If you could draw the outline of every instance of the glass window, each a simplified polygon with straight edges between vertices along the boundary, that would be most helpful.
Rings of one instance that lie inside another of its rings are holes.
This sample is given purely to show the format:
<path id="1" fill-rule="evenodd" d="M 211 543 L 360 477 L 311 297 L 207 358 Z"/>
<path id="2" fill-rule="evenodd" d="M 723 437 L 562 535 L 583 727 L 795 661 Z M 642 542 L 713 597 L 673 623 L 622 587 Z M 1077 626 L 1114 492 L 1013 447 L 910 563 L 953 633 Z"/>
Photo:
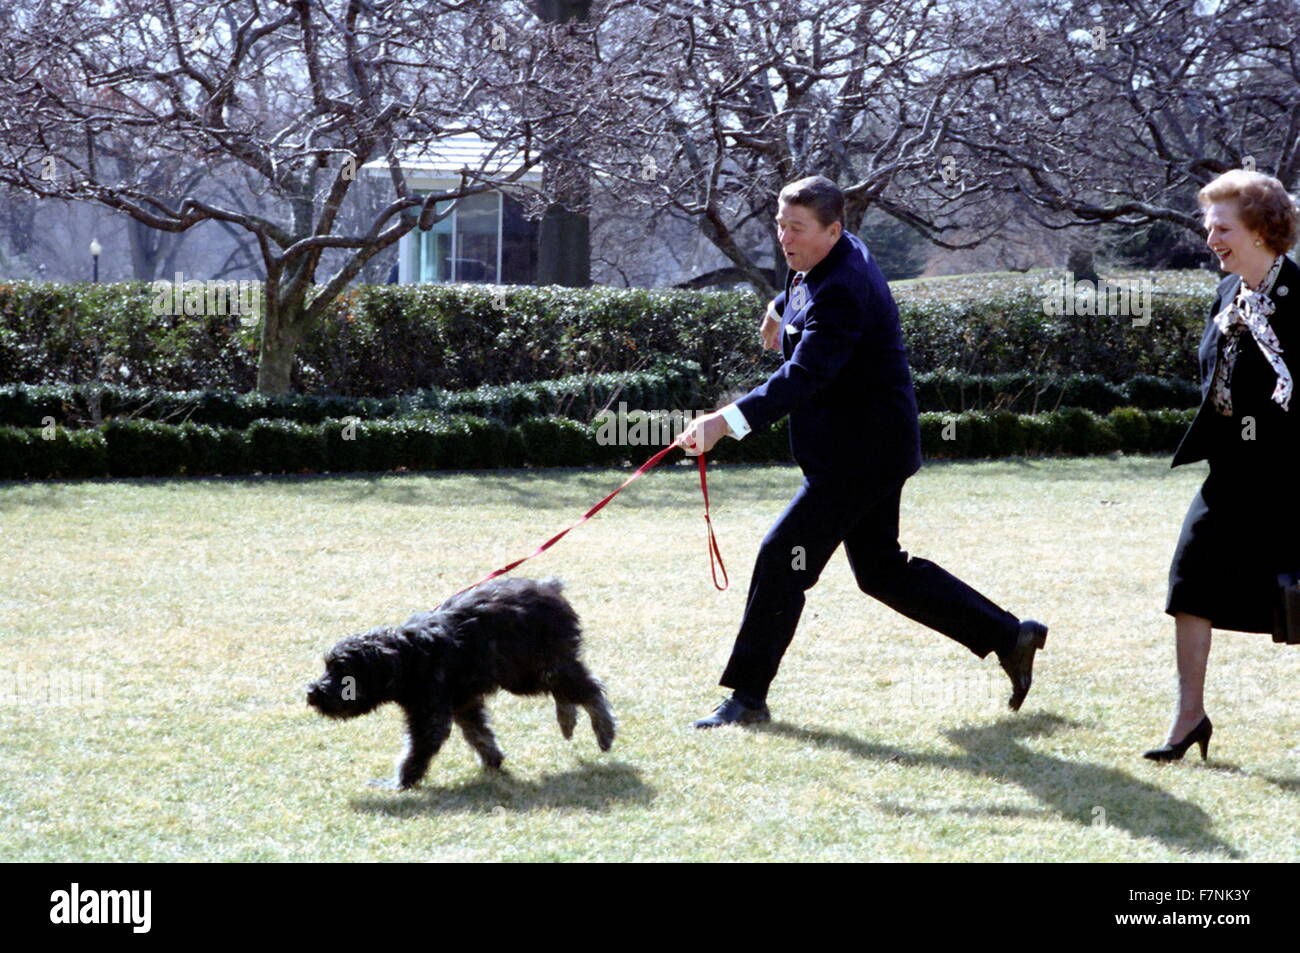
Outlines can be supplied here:
<path id="1" fill-rule="evenodd" d="M 498 282 L 498 241 L 500 202 L 500 192 L 493 191 L 460 198 L 454 216 L 456 220 L 456 241 L 454 282 Z"/>
<path id="2" fill-rule="evenodd" d="M 428 231 L 415 231 L 418 238 L 418 253 L 416 282 L 435 282 L 440 283 L 454 280 L 452 276 L 454 221 L 455 213 L 439 221 Z M 441 202 L 436 205 L 437 212 L 442 212 L 449 203 Z"/>
<path id="3" fill-rule="evenodd" d="M 503 195 L 502 226 L 502 249 L 501 264 L 503 284 L 532 284 L 536 282 L 537 268 L 537 241 L 538 223 L 524 217 L 522 203 L 508 195 Z"/>
<path id="4" fill-rule="evenodd" d="M 498 282 L 498 240 L 501 210 L 501 192 L 487 192 L 461 198 L 451 215 L 440 221 L 427 231 L 417 231 L 417 282 Z M 440 213 L 450 202 L 441 202 L 436 205 Z"/>

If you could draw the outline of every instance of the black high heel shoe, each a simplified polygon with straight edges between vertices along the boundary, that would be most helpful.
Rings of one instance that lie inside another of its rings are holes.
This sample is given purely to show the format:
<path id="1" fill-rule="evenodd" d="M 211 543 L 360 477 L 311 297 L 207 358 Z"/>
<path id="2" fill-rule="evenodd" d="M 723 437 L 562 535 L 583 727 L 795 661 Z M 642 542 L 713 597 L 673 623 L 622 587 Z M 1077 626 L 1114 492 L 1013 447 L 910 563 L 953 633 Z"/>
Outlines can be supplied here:
<path id="1" fill-rule="evenodd" d="M 1150 759 L 1158 761 L 1180 760 L 1192 743 L 1199 743 L 1201 753 L 1203 761 L 1207 759 L 1209 742 L 1212 735 L 1212 724 L 1207 714 L 1197 726 L 1180 741 L 1171 745 L 1167 744 L 1144 753 L 1144 757 Z"/>

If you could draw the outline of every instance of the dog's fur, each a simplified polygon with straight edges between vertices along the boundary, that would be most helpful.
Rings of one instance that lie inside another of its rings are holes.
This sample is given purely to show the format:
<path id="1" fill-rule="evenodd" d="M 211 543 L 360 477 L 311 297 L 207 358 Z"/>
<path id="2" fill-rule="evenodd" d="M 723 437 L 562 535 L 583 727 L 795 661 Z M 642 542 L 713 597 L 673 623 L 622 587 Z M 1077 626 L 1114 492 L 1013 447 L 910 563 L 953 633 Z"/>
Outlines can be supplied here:
<path id="1" fill-rule="evenodd" d="M 401 626 L 380 627 L 342 639 L 324 657 L 325 673 L 307 688 L 307 702 L 323 715 L 342 719 L 362 715 L 391 700 L 403 707 L 407 724 L 407 744 L 395 778 L 373 784 L 407 790 L 420 780 L 456 722 L 486 768 L 499 768 L 504 757 L 489 726 L 483 699 L 501 688 L 518 695 L 552 694 L 562 735 L 571 740 L 579 705 L 587 711 L 601 751 L 610 750 L 615 734 L 615 721 L 601 685 L 579 660 L 581 637 L 578 616 L 561 593 L 562 581 L 499 577 L 451 598 L 435 611 L 416 613 Z"/>

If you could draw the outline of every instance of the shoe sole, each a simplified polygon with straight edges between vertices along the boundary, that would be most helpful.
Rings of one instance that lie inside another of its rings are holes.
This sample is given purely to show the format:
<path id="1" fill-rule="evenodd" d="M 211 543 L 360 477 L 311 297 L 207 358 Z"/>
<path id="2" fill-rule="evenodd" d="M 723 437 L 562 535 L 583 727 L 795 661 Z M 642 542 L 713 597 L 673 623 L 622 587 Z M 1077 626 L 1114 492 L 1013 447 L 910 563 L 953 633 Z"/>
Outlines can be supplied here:
<path id="1" fill-rule="evenodd" d="M 770 716 L 765 717 L 755 718 L 734 721 L 717 722 L 697 721 L 692 723 L 692 726 L 697 729 L 709 729 L 719 727 L 725 727 L 731 725 L 739 725 L 763 723 L 770 721 Z"/>

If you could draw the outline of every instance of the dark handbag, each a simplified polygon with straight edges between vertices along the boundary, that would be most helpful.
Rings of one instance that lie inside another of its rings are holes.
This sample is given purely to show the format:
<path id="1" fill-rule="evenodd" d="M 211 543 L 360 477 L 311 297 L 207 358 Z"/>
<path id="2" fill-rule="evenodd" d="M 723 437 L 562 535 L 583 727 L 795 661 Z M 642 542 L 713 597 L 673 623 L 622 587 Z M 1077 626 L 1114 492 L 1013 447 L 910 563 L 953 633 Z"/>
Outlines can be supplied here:
<path id="1" fill-rule="evenodd" d="M 1279 586 L 1275 603 L 1273 641 L 1288 644 L 1300 644 L 1300 573 L 1283 573 L 1278 575 Z"/>

